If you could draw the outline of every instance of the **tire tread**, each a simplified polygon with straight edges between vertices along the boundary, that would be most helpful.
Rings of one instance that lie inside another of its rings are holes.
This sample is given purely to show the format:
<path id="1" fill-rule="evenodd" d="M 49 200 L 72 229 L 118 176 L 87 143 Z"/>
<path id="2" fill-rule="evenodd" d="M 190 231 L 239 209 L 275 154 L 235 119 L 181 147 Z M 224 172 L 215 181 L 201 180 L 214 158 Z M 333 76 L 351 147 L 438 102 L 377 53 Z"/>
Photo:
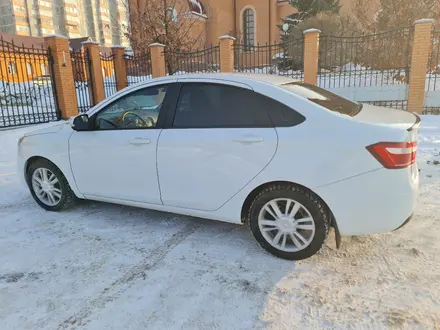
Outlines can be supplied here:
<path id="1" fill-rule="evenodd" d="M 252 229 L 252 213 L 258 202 L 264 195 L 274 192 L 293 192 L 301 194 L 308 198 L 318 210 L 319 214 L 323 221 L 325 235 L 320 245 L 315 253 L 322 249 L 326 242 L 328 237 L 331 217 L 330 215 L 330 211 L 323 201 L 315 194 L 306 188 L 293 184 L 274 183 L 266 187 L 259 192 L 252 202 L 248 210 L 246 222 Z M 262 241 L 258 239 L 254 232 L 254 235 L 260 245 L 265 249 L 278 257 L 289 260 L 300 260 L 305 259 L 311 256 L 302 257 L 298 257 L 298 254 L 302 254 L 303 250 L 296 252 L 285 252 L 276 249 L 264 240 Z"/>
<path id="2" fill-rule="evenodd" d="M 77 198 L 64 175 L 59 168 L 49 161 L 44 159 L 38 159 L 30 164 L 28 170 L 26 179 L 30 190 L 32 195 L 38 204 L 45 209 L 49 211 L 61 211 L 66 210 L 73 207 L 77 203 Z M 43 203 L 36 197 L 31 184 L 31 174 L 33 168 L 38 168 L 43 167 L 48 169 L 54 173 L 61 182 L 65 196 L 61 202 L 57 205 L 53 206 L 48 206 Z"/>

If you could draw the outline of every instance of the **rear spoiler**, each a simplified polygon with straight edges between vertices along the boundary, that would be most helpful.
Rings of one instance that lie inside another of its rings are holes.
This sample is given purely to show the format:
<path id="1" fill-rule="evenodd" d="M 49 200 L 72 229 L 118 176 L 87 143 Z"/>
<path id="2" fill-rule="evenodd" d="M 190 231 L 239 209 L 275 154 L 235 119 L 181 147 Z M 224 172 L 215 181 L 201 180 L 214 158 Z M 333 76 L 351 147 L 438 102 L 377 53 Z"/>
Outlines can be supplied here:
<path id="1" fill-rule="evenodd" d="M 418 128 L 419 127 L 421 122 L 421 118 L 418 114 L 414 113 L 413 114 L 415 115 L 416 119 L 415 123 L 410 127 L 406 130 L 410 132 L 411 131 Z"/>

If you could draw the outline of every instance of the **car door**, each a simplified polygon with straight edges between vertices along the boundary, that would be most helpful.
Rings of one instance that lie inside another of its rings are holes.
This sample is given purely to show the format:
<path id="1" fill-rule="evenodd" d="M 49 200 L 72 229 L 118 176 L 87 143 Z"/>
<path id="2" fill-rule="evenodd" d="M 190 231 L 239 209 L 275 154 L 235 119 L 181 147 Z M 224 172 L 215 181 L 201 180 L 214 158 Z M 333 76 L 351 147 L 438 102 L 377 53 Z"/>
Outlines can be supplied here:
<path id="1" fill-rule="evenodd" d="M 69 140 L 69 149 L 71 165 L 75 180 L 80 192 L 89 198 L 98 197 L 149 203 L 161 204 L 156 167 L 156 150 L 158 138 L 162 129 L 170 92 L 175 85 L 170 84 L 138 89 L 123 96 L 106 106 L 90 118 L 95 128 L 91 131 L 74 131 Z"/>
<path id="2" fill-rule="evenodd" d="M 266 112 L 255 102 L 254 93 L 248 86 L 219 80 L 218 83 L 197 82 L 197 78 L 191 81 L 183 83 L 177 103 L 173 121 L 168 123 L 169 127 L 163 130 L 158 143 L 158 170 L 162 201 L 165 205 L 209 211 L 218 209 L 265 168 L 273 157 L 277 146 L 277 135 Z"/>

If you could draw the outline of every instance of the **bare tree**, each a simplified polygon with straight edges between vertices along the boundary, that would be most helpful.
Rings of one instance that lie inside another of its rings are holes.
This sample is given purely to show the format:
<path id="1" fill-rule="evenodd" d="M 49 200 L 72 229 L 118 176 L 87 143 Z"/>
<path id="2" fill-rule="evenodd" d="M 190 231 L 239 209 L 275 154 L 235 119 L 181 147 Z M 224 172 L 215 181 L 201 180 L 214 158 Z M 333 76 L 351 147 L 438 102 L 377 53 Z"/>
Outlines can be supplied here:
<path id="1" fill-rule="evenodd" d="M 417 19 L 428 18 L 440 19 L 440 4 L 439 0 L 380 0 L 377 7 L 372 6 L 371 0 L 355 0 L 353 14 L 360 23 L 367 34 L 379 34 L 370 37 L 370 41 L 367 43 L 362 52 L 363 65 L 383 70 L 395 69 L 399 73 L 393 78 L 408 82 L 409 76 L 409 63 L 412 44 L 412 36 L 408 31 L 395 29 L 411 26 Z M 401 74 L 402 70 L 406 71 L 404 75 Z M 391 31 L 384 34 L 385 31 Z"/>
<path id="2" fill-rule="evenodd" d="M 375 7 L 371 5 L 371 0 L 354 0 L 355 2 L 353 14 L 362 25 L 364 29 L 371 33 L 375 33 L 402 27 L 410 26 L 417 20 L 423 18 L 429 18 L 440 19 L 440 0 L 380 0 L 379 5 Z"/>
<path id="3" fill-rule="evenodd" d="M 185 0 L 147 0 L 139 2 L 135 0 L 129 0 L 128 7 L 130 18 L 128 27 L 123 32 L 131 44 L 132 48 L 135 53 L 144 53 L 148 51 L 148 45 L 152 43 L 161 43 L 171 50 L 188 50 L 193 48 L 202 38 L 204 34 L 204 29 L 194 28 L 200 19 L 200 15 L 192 12 Z"/>
<path id="4" fill-rule="evenodd" d="M 149 53 L 148 46 L 153 43 L 160 43 L 165 45 L 167 69 L 170 74 L 174 73 L 178 68 L 178 64 L 173 63 L 173 56 L 169 53 L 177 51 L 183 52 L 190 50 L 204 42 L 205 28 L 203 6 L 193 6 L 199 2 L 195 0 L 189 2 L 186 0 L 146 0 L 142 1 L 134 0 L 127 0 L 126 5 L 130 17 L 128 26 L 122 32 L 126 38 L 130 41 L 131 47 L 135 55 L 140 55 Z"/>

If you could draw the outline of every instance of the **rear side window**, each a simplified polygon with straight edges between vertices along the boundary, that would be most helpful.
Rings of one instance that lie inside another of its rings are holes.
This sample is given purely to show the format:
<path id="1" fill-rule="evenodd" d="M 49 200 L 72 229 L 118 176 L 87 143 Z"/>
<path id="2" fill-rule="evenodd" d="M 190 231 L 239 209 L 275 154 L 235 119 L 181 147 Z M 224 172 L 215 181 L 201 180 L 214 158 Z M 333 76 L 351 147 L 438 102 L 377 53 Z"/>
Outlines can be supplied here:
<path id="1" fill-rule="evenodd" d="M 258 104 L 257 95 L 253 91 L 236 87 L 218 84 L 190 83 L 186 83 L 182 88 L 177 106 L 173 124 L 174 128 L 228 128 L 251 127 L 273 127 L 270 119 L 264 108 Z"/>
<path id="2" fill-rule="evenodd" d="M 351 116 L 355 116 L 362 109 L 362 105 L 348 100 L 326 90 L 310 84 L 302 83 L 299 82 L 295 83 L 291 83 L 282 85 L 281 87 L 299 96 L 306 98 L 310 101 L 314 103 L 322 106 L 331 111 L 337 112 L 346 115 Z"/>
<path id="3" fill-rule="evenodd" d="M 259 107 L 263 107 L 269 115 L 272 122 L 275 127 L 290 127 L 298 125 L 305 121 L 305 117 L 293 109 L 284 104 L 277 101 L 268 97 L 255 93 L 256 100 Z"/>

